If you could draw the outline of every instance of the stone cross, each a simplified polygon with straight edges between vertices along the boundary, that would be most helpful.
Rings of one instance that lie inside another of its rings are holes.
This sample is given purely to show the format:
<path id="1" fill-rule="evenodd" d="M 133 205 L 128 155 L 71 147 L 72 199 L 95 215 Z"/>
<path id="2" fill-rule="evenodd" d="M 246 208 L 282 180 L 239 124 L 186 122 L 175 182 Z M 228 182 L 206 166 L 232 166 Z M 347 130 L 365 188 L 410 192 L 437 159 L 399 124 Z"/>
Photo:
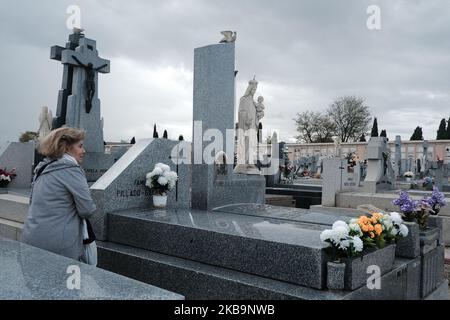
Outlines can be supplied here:
<path id="1" fill-rule="evenodd" d="M 73 71 L 73 66 L 69 65 L 64 65 L 62 81 L 62 87 L 59 91 L 58 96 L 56 116 L 53 120 L 52 125 L 52 129 L 60 128 L 66 124 L 67 100 L 72 93 Z M 78 47 L 80 38 L 85 36 L 79 31 L 74 31 L 74 33 L 70 35 L 68 41 L 64 47 L 58 46 L 52 46 L 51 49 L 50 58 L 57 61 L 61 61 L 62 52 L 67 49 L 74 50 Z"/>
<path id="2" fill-rule="evenodd" d="M 80 36 L 78 39 L 78 45 L 75 49 L 56 47 L 52 48 L 52 57 L 58 61 L 59 57 L 62 64 L 70 67 L 72 71 L 71 88 L 70 94 L 67 98 L 67 107 L 65 111 L 66 115 L 64 125 L 71 127 L 80 128 L 86 131 L 85 146 L 86 152 L 103 152 L 104 148 L 103 137 L 103 132 L 101 124 L 100 101 L 98 98 L 98 73 L 110 73 L 110 62 L 99 57 L 96 47 L 96 41 Z"/>

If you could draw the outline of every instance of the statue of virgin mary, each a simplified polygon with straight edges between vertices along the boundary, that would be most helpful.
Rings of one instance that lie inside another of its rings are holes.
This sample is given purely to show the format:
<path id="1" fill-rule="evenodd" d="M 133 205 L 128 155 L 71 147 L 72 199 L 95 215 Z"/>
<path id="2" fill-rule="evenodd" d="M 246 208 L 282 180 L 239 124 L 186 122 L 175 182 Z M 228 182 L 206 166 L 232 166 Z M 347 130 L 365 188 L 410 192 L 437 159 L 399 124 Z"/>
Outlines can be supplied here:
<path id="1" fill-rule="evenodd" d="M 257 125 L 258 121 L 256 107 L 254 99 L 254 95 L 257 89 L 258 82 L 254 79 L 249 82 L 248 87 L 244 95 L 240 99 L 238 113 L 237 144 L 237 164 L 234 170 L 234 173 L 243 174 L 261 174 L 260 170 L 256 167 L 257 139 Z"/>

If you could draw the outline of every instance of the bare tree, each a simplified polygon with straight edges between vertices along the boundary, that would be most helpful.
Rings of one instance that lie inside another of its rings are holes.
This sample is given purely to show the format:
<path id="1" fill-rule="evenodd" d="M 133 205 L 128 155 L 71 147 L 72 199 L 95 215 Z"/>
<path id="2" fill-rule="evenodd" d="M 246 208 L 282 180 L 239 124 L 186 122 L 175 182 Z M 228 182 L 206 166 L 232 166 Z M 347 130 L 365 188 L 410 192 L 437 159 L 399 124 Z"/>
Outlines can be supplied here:
<path id="1" fill-rule="evenodd" d="M 336 127 L 336 134 L 342 142 L 357 141 L 362 135 L 367 133 L 369 129 L 369 125 L 371 121 L 371 116 L 369 108 L 365 103 L 365 99 L 355 96 L 345 96 L 336 99 L 328 109 L 327 114 L 334 123 Z"/>
<path id="2" fill-rule="evenodd" d="M 298 113 L 295 120 L 299 134 L 296 138 L 299 142 L 300 141 L 308 143 L 331 142 L 334 140 L 332 138 L 335 133 L 335 126 L 328 116 L 317 112 L 305 111 L 307 112 Z"/>

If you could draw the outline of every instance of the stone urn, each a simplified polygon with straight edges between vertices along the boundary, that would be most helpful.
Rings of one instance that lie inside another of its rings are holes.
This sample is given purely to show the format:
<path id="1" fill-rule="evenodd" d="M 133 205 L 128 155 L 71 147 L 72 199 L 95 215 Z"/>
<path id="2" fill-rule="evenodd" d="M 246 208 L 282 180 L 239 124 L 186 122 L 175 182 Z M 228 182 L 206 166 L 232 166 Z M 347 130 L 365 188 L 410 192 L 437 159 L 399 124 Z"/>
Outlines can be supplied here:
<path id="1" fill-rule="evenodd" d="M 165 208 L 167 204 L 167 195 L 165 194 L 161 195 L 153 195 L 153 203 L 154 207 L 159 208 Z"/>
<path id="2" fill-rule="evenodd" d="M 327 285 L 328 289 L 333 290 L 343 290 L 345 286 L 345 270 L 346 268 L 345 263 L 338 261 L 331 262 L 331 261 L 327 263 Z"/>
<path id="3" fill-rule="evenodd" d="M 396 255 L 400 257 L 413 259 L 420 255 L 420 231 L 418 223 L 405 221 L 404 222 L 408 229 L 408 234 L 406 237 L 398 239 L 396 245 Z"/>

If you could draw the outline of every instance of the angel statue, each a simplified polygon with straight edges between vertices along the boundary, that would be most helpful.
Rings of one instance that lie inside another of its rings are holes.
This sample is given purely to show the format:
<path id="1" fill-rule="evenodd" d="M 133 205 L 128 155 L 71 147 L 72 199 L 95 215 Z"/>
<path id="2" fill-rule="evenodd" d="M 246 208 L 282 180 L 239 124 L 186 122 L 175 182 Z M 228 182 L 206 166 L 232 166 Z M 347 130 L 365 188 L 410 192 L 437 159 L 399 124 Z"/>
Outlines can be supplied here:
<path id="1" fill-rule="evenodd" d="M 228 31 L 222 31 L 221 34 L 225 37 L 219 42 L 222 43 L 229 43 L 234 42 L 236 41 L 237 33 L 238 32 Z"/>
<path id="2" fill-rule="evenodd" d="M 41 140 L 47 136 L 50 132 L 52 127 L 52 123 L 53 119 L 51 110 L 50 109 L 49 111 L 47 106 L 43 106 L 41 112 L 39 116 L 39 123 L 40 123 L 38 131 L 39 140 Z"/>

